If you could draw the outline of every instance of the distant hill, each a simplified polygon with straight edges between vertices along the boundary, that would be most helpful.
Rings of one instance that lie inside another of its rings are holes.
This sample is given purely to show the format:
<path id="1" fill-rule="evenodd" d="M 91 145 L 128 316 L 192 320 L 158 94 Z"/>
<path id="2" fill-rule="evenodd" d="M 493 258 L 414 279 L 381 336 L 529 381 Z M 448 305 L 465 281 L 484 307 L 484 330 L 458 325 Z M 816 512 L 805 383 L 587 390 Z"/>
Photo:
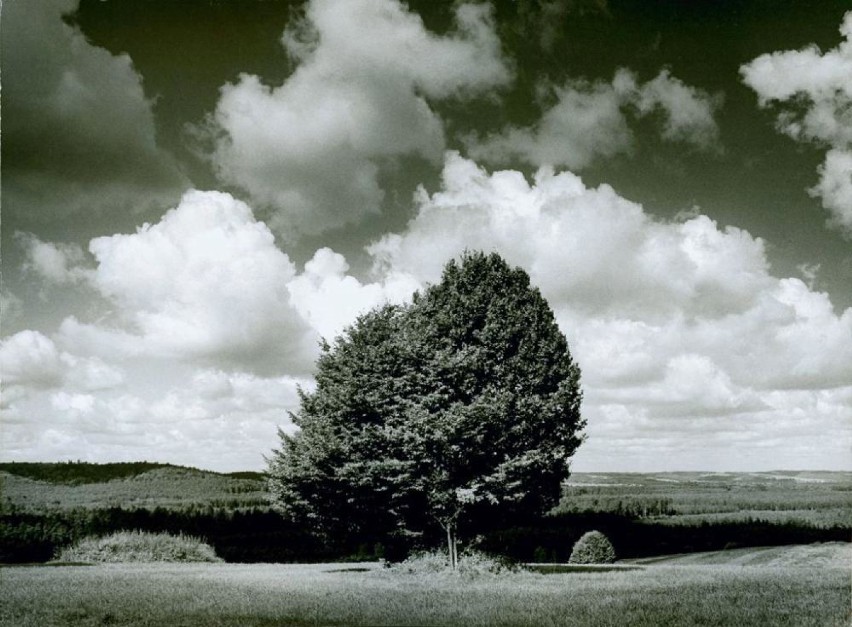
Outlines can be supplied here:
<path id="1" fill-rule="evenodd" d="M 82 462 L 40 463 L 0 462 L 0 505 L 4 511 L 25 511 L 34 512 L 77 508 L 94 509 L 113 507 L 186 509 L 210 507 L 235 511 L 250 508 L 267 508 L 268 504 L 263 473 L 250 472 L 224 474 L 192 468 L 159 463 L 143 462 L 96 464 Z"/>
<path id="2" fill-rule="evenodd" d="M 47 463 L 35 462 L 0 462 L 0 471 L 34 480 L 57 484 L 76 485 L 94 483 L 102 483 L 117 479 L 127 478 L 160 468 L 181 468 L 192 471 L 203 472 L 197 469 L 175 466 L 168 464 L 143 461 L 139 462 L 106 463 L 70 462 Z"/>

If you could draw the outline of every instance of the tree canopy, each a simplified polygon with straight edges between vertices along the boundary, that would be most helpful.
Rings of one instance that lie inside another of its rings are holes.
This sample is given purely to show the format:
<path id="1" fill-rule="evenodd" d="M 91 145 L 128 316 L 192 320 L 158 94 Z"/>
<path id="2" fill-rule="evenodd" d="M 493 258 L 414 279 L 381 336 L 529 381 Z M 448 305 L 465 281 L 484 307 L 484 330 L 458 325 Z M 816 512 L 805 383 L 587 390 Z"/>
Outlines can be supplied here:
<path id="1" fill-rule="evenodd" d="M 569 474 L 568 460 L 582 441 L 580 372 L 547 303 L 522 269 L 509 267 L 499 255 L 474 252 L 446 265 L 440 282 L 415 295 L 410 306 L 382 306 L 362 316 L 330 345 L 326 344 L 317 363 L 316 390 L 302 393 L 300 410 L 291 417 L 300 430 L 291 435 L 281 432 L 281 446 L 270 458 L 270 487 L 275 507 L 292 518 L 305 520 L 326 533 L 354 534 L 365 527 L 416 535 L 437 524 L 446 532 L 453 561 L 459 519 L 472 512 L 519 511 L 544 513 L 558 502 L 562 482 Z"/>

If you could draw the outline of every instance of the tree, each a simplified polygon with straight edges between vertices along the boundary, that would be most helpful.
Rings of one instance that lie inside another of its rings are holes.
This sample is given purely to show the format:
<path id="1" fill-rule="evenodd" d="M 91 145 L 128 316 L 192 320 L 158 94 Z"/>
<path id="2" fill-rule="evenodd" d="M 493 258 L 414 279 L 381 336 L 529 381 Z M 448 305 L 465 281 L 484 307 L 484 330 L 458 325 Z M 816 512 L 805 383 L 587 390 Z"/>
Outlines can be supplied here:
<path id="1" fill-rule="evenodd" d="M 356 533 L 362 528 L 391 529 L 403 534 L 422 533 L 436 522 L 446 534 L 450 563 L 456 565 L 458 528 L 461 517 L 503 511 L 545 512 L 558 502 L 562 482 L 569 474 L 568 460 L 582 441 L 580 374 L 549 306 L 523 270 L 510 268 L 497 254 L 466 253 L 459 263 L 452 261 L 444 268 L 441 282 L 416 295 L 408 307 L 382 307 L 361 317 L 331 345 L 325 345 L 317 366 L 317 390 L 302 394 L 300 411 L 292 419 L 301 429 L 294 435 L 281 434 L 282 446 L 270 459 L 270 487 L 275 505 L 287 515 L 309 521 L 329 533 Z"/>

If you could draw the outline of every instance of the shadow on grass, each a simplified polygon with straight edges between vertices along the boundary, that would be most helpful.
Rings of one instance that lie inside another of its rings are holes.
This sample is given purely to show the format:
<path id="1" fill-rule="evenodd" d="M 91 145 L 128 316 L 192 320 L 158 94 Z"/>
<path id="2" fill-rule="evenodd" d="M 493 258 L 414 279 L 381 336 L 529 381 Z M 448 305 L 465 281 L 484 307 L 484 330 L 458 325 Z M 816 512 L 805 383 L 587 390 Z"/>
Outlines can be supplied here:
<path id="1" fill-rule="evenodd" d="M 374 570 L 374 569 L 366 567 L 353 567 L 349 568 L 344 568 L 328 570 L 322 572 L 329 573 L 335 573 L 358 572 L 368 572 Z"/>
<path id="2" fill-rule="evenodd" d="M 528 564 L 523 566 L 528 570 L 542 574 L 586 573 L 591 572 L 598 572 L 602 573 L 609 572 L 640 570 L 645 570 L 643 566 L 625 565 L 617 565 L 605 564 L 601 565 L 585 564 Z"/>

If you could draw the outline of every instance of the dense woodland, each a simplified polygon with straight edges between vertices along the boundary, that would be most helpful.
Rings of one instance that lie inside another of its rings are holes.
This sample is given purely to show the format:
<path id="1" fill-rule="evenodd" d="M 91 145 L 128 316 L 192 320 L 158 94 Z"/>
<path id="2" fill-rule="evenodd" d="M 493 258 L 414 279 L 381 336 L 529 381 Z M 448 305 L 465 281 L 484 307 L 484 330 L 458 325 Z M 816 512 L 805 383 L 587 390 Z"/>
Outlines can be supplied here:
<path id="1" fill-rule="evenodd" d="M 182 532 L 205 538 L 227 562 L 309 562 L 356 559 L 397 559 L 416 546 L 411 539 L 389 536 L 339 538 L 334 542 L 312 536 L 311 530 L 287 522 L 267 505 L 263 476 L 252 473 L 221 474 L 160 464 L 4 464 L 0 465 L 2 508 L 0 515 L 0 563 L 49 561 L 58 549 L 88 535 L 104 535 L 119 529 Z M 698 476 L 676 472 L 651 475 L 627 474 L 573 475 L 564 488 L 561 504 L 548 515 L 534 519 L 507 521 L 476 538 L 478 548 L 522 561 L 565 562 L 575 541 L 590 528 L 603 531 L 612 541 L 620 559 L 727 548 L 849 540 L 852 529 L 852 492 L 849 473 L 821 473 L 817 476 L 788 473 L 718 474 Z M 441 537 L 420 537 L 418 544 L 439 546 Z"/>

